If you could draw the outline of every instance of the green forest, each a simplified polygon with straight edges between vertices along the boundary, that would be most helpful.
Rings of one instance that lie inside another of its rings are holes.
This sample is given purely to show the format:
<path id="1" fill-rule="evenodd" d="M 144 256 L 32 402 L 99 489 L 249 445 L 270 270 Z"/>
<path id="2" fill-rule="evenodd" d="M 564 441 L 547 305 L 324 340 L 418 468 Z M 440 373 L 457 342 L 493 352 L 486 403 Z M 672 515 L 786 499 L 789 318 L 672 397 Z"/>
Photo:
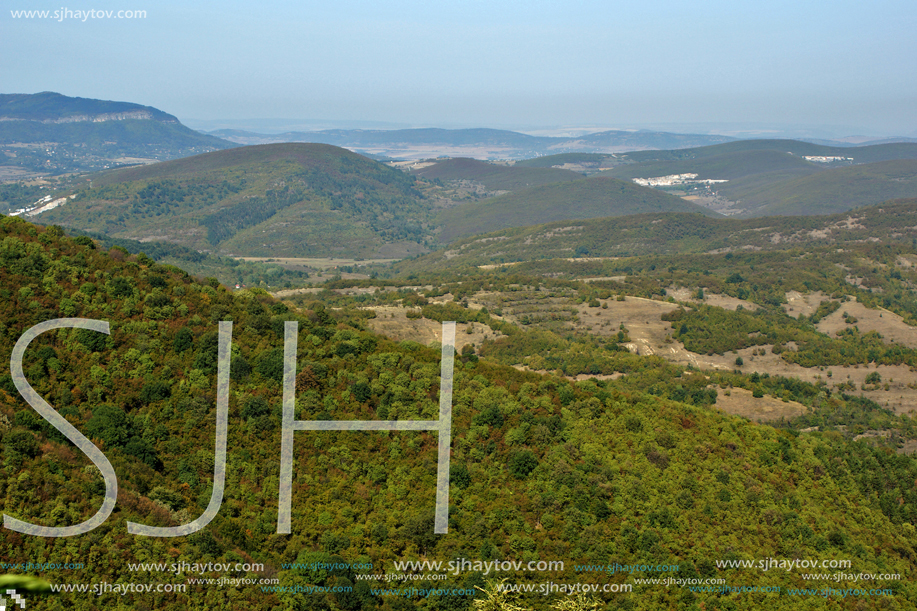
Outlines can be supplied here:
<path id="1" fill-rule="evenodd" d="M 624 349 L 633 330 L 625 327 L 606 337 L 569 333 L 562 319 L 513 323 L 501 307 L 473 310 L 464 302 L 481 290 L 517 292 L 524 300 L 569 298 L 596 309 L 621 295 L 669 285 L 666 277 L 607 284 L 497 273 L 478 277 L 443 277 L 422 291 L 384 288 L 392 279 L 361 281 L 380 290 L 364 297 L 341 294 L 345 281 L 329 282 L 325 291 L 282 303 L 260 289 L 228 290 L 215 279 L 200 282 L 178 267 L 6 216 L 0 222 L 0 360 L 8 364 L 14 343 L 34 324 L 60 317 L 109 321 L 111 334 L 66 328 L 40 335 L 25 352 L 24 377 L 59 413 L 105 452 L 119 478 L 117 510 L 101 525 L 80 537 L 43 538 L 2 530 L 0 555 L 5 563 L 80 563 L 84 568 L 24 572 L 56 584 L 186 583 L 188 592 L 54 593 L 39 602 L 46 609 L 426 609 L 519 608 L 648 609 L 908 609 L 917 605 L 913 574 L 917 557 L 917 462 L 887 442 L 852 441 L 857 429 L 894 429 L 901 438 L 916 437 L 913 422 L 861 397 L 790 378 L 738 371 L 704 372 Z M 493 328 L 501 337 L 455 355 L 448 534 L 433 534 L 438 439 L 435 432 L 299 431 L 294 435 L 292 533 L 277 534 L 284 322 L 299 322 L 294 411 L 298 420 L 431 420 L 439 413 L 440 347 L 373 334 L 366 304 L 404 302 L 431 324 L 452 320 Z M 71 526 L 92 516 L 104 500 L 105 484 L 90 460 L 24 402 L 7 370 L 0 374 L 0 493 L 4 514 L 43 526 Z M 911 351 L 888 349 L 866 332 L 819 339 L 812 318 L 782 319 L 775 310 L 726 312 L 691 306 L 676 309 L 669 322 L 682 341 L 704 352 L 731 351 L 767 334 L 798 347 L 780 356 L 869 359 L 910 364 Z M 206 509 L 213 487 L 218 321 L 233 321 L 226 484 L 220 511 L 210 524 L 188 537 L 158 538 L 127 534 L 126 522 L 172 527 L 192 521 Z M 811 409 L 800 420 L 763 425 L 716 410 L 717 388 L 739 388 L 800 402 Z M 768 559 L 850 560 L 849 573 L 901 576 L 887 581 L 806 580 L 801 571 L 728 568 L 723 563 Z M 563 561 L 564 569 L 484 574 L 483 569 L 452 572 L 395 568 L 396 561 Z M 581 596 L 496 593 L 503 577 L 510 584 L 630 584 L 632 591 Z M 134 563 L 264 565 L 261 571 L 232 570 L 191 575 L 129 568 Z M 711 269 L 710 283 L 766 305 L 775 294 Z M 772 592 L 714 591 L 647 582 L 668 577 L 737 588 L 766 585 Z M 883 596 L 799 594 L 825 588 L 883 588 Z M 267 580 L 269 584 L 189 583 L 190 577 Z M 907 299 L 885 292 L 890 307 L 908 315 Z M 529 372 L 510 367 L 524 357 L 543 359 Z M 630 574 L 605 568 L 616 564 L 649 568 Z M 814 318 L 843 306 L 840 294 Z M 596 376 L 578 382 L 562 375 L 582 372 Z M 736 332 L 713 334 L 716 325 Z M 433 303 L 450 292 L 452 302 Z"/>

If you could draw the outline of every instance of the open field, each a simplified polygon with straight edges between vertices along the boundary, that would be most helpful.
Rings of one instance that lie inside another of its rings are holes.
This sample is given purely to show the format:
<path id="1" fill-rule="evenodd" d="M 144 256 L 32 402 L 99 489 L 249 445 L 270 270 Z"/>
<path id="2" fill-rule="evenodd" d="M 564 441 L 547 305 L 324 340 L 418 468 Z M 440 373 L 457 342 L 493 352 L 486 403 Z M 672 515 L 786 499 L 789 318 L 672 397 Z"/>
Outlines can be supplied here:
<path id="1" fill-rule="evenodd" d="M 863 334 L 874 331 L 880 334 L 887 343 L 898 343 L 917 350 L 917 328 L 907 325 L 901 316 L 884 309 L 871 309 L 854 300 L 843 304 L 837 311 L 821 320 L 817 326 L 818 330 L 828 335 L 833 335 L 841 330 L 855 325 Z M 845 314 L 850 315 L 845 320 Z"/>
<path id="2" fill-rule="evenodd" d="M 810 316 L 815 312 L 820 304 L 830 298 L 820 291 L 806 294 L 803 294 L 797 291 L 791 291 L 786 294 L 787 303 L 784 306 L 784 310 L 789 316 L 797 317 L 801 315 Z"/>
<path id="3" fill-rule="evenodd" d="M 270 262 L 291 269 L 297 269 L 310 268 L 323 270 L 343 266 L 359 266 L 375 264 L 387 264 L 398 260 L 396 259 L 363 259 L 341 258 L 297 258 L 281 257 L 277 258 L 267 257 L 237 257 L 238 259 L 246 261 L 263 262 Z"/>
<path id="4" fill-rule="evenodd" d="M 17 166 L 0 166 L 0 182 L 12 182 L 33 179 L 42 176 L 41 174 L 21 168 Z"/>
<path id="5" fill-rule="evenodd" d="M 617 333 L 619 323 L 625 325 L 631 340 L 627 345 L 631 351 L 641 355 L 657 355 L 677 364 L 690 365 L 702 369 L 728 371 L 738 369 L 746 373 L 756 372 L 794 378 L 813 383 L 825 380 L 831 388 L 863 395 L 899 414 L 917 411 L 917 373 L 905 365 L 885 366 L 866 365 L 806 368 L 786 361 L 772 351 L 772 346 L 745 348 L 734 353 L 702 355 L 686 350 L 681 342 L 673 339 L 670 323 L 660 319 L 661 314 L 676 309 L 676 304 L 639 298 L 627 297 L 624 302 L 609 299 L 607 309 L 579 306 L 578 330 L 600 335 L 612 335 Z M 817 325 L 820 331 L 830 334 L 843 327 L 843 311 L 862 318 L 861 331 L 878 330 L 887 341 L 900 343 L 917 348 L 917 329 L 906 325 L 900 317 L 886 311 L 869 310 L 857 302 L 850 302 Z M 882 383 L 863 390 L 866 378 L 872 371 L 880 374 Z M 797 296 L 792 303 L 806 303 L 809 307 L 822 297 L 814 295 L 807 301 Z M 741 367 L 736 365 L 736 357 L 741 357 L 744 363 Z"/>
<path id="6" fill-rule="evenodd" d="M 441 342 L 442 323 L 424 318 L 412 319 L 406 316 L 407 309 L 399 306 L 378 306 L 370 308 L 376 313 L 376 318 L 367 320 L 367 326 L 373 331 L 398 341 L 409 340 L 428 345 L 432 342 Z M 467 343 L 479 347 L 484 340 L 497 338 L 503 335 L 479 323 L 456 323 L 455 349 L 460 353 Z"/>
<path id="7" fill-rule="evenodd" d="M 783 401 L 766 395 L 759 398 L 753 397 L 750 391 L 740 388 L 733 388 L 726 390 L 718 389 L 716 408 L 730 414 L 742 416 L 758 422 L 764 422 L 795 418 L 803 414 L 807 411 L 804 405 L 791 401 Z"/>
<path id="8" fill-rule="evenodd" d="M 615 299 L 601 300 L 602 307 L 589 307 L 560 292 L 477 292 L 467 299 L 469 308 L 485 307 L 502 311 L 504 319 L 515 323 L 540 325 L 561 332 L 573 330 L 578 333 L 612 337 L 623 327 L 629 338 L 626 347 L 635 354 L 659 356 L 675 364 L 711 371 L 757 373 L 796 379 L 816 384 L 824 381 L 832 391 L 864 396 L 899 414 L 917 411 L 917 373 L 905 365 L 871 365 L 805 367 L 785 361 L 770 345 L 750 347 L 724 354 L 699 354 L 686 349 L 682 343 L 674 338 L 671 324 L 660 317 L 680 306 L 676 303 L 628 296 L 622 302 Z M 886 311 L 870 310 L 856 302 L 850 302 L 820 323 L 818 329 L 829 334 L 844 325 L 842 315 L 844 311 L 864 322 L 861 330 L 877 330 L 889 341 L 917 347 L 917 329 L 906 325 L 900 317 Z M 375 308 L 379 317 L 368 322 L 373 329 L 397 339 L 411 339 L 425 344 L 437 339 L 439 323 L 422 319 L 407 319 L 401 307 Z M 800 404 L 788 404 L 773 397 L 767 401 L 756 399 L 745 401 L 740 393 L 728 397 L 720 393 L 723 403 L 716 402 L 720 409 L 759 420 L 789 418 L 800 414 Z M 795 313 L 811 313 L 825 295 L 789 295 L 787 309 Z M 755 310 L 755 304 L 723 295 L 708 293 L 703 297 L 706 304 L 733 310 L 738 306 Z M 461 325 L 459 331 L 459 348 L 469 341 L 478 345 L 490 336 L 476 324 L 474 333 L 467 337 Z M 882 383 L 866 385 L 866 376 L 878 372 Z M 679 288 L 670 292 L 682 297 L 681 292 L 696 294 L 696 289 Z M 743 365 L 736 365 L 736 358 L 742 358 Z"/>
<path id="9" fill-rule="evenodd" d="M 683 287 L 668 287 L 666 290 L 667 295 L 672 297 L 677 301 L 682 302 L 701 303 L 722 308 L 727 310 L 736 311 L 739 307 L 752 311 L 758 309 L 758 306 L 752 302 L 727 295 L 705 292 L 703 299 L 697 299 L 697 289 L 691 289 Z"/>

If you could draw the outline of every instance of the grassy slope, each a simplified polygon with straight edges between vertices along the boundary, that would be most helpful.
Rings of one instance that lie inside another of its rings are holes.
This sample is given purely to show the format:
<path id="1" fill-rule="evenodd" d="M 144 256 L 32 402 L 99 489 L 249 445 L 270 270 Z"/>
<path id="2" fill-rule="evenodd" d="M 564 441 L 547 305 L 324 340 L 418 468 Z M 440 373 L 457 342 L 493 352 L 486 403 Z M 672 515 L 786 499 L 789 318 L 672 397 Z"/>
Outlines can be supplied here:
<path id="1" fill-rule="evenodd" d="M 643 178 L 685 173 L 696 173 L 700 179 L 725 179 L 730 180 L 746 176 L 774 172 L 791 172 L 814 173 L 825 169 L 815 164 L 788 153 L 772 150 L 753 150 L 726 153 L 719 155 L 669 161 L 649 161 L 641 163 L 624 165 L 604 172 L 604 174 L 622 179 Z"/>
<path id="2" fill-rule="evenodd" d="M 567 221 L 507 229 L 460 239 L 445 249 L 399 264 L 398 268 L 406 272 L 417 272 L 426 269 L 446 269 L 466 266 L 573 256 L 578 251 L 592 257 L 609 257 L 699 253 L 722 249 L 739 251 L 744 249 L 759 250 L 785 249 L 787 245 L 804 247 L 862 241 L 867 238 L 877 238 L 891 242 L 898 240 L 910 241 L 917 233 L 906 228 L 917 225 L 917 199 L 885 203 L 880 206 L 867 207 L 856 211 L 857 227 L 846 228 L 849 213 L 820 216 L 794 217 L 767 217 L 750 219 L 712 218 L 694 214 L 648 214 L 578 221 L 572 229 Z"/>
<path id="3" fill-rule="evenodd" d="M 798 156 L 832 156 L 853 157 L 855 163 L 867 163 L 892 159 L 917 158 L 917 143 L 898 143 L 874 145 L 859 147 L 834 147 L 814 144 L 792 140 L 745 140 L 697 148 L 662 151 L 642 151 L 627 153 L 626 157 L 634 162 L 655 161 L 666 161 L 684 159 L 695 159 L 739 152 L 759 150 L 770 150 L 791 153 Z"/>
<path id="4" fill-rule="evenodd" d="M 582 178 L 581 174 L 566 170 L 546 168 L 548 169 L 497 165 L 469 158 L 454 158 L 420 169 L 414 173 L 427 179 L 454 180 L 468 180 L 480 182 L 490 191 L 516 191 L 521 189 Z"/>
<path id="5" fill-rule="evenodd" d="M 839 212 L 860 206 L 877 204 L 891 199 L 917 197 L 917 159 L 899 159 L 826 170 L 816 174 L 798 178 L 768 187 L 741 190 L 738 186 L 728 186 L 720 191 L 727 197 L 740 197 L 740 207 L 747 209 L 746 216 L 785 215 L 807 215 Z"/>
<path id="6" fill-rule="evenodd" d="M 517 167 L 550 168 L 568 163 L 599 163 L 611 155 L 598 153 L 561 153 L 563 154 L 550 155 L 517 161 L 514 166 Z"/>
<path id="7" fill-rule="evenodd" d="M 350 159 L 357 163 L 364 161 L 368 167 L 374 165 L 358 154 L 331 145 L 287 143 L 242 147 L 150 165 L 126 169 L 107 173 L 94 180 L 97 185 L 104 185 L 135 181 L 177 178 L 194 174 L 243 166 L 251 166 L 279 161 L 289 161 L 304 167 L 319 167 L 331 172 L 341 159 Z"/>
<path id="8" fill-rule="evenodd" d="M 598 176 L 565 183 L 545 185 L 475 203 L 463 205 L 444 211 L 436 219 L 443 228 L 440 241 L 448 241 L 461 237 L 508 227 L 522 226 L 561 220 L 572 220 L 652 212 L 698 212 L 704 214 L 713 214 L 704 208 L 658 191 L 604 176 Z"/>

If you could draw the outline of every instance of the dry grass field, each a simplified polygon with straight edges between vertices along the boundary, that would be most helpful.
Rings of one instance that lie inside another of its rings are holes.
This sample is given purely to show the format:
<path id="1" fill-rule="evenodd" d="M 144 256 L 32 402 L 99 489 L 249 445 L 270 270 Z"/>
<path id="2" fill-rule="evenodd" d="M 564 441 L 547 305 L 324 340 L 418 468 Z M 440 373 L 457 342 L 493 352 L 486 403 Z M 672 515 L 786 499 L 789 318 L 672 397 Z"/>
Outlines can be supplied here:
<path id="1" fill-rule="evenodd" d="M 681 306 L 677 303 L 627 296 L 622 302 L 615 298 L 600 301 L 600 308 L 577 303 L 572 293 L 519 286 L 517 290 L 480 292 L 466 298 L 470 309 L 487 307 L 491 314 L 517 324 L 539 326 L 562 333 L 571 331 L 608 337 L 616 335 L 623 325 L 629 337 L 627 348 L 638 355 L 657 355 L 673 363 L 709 371 L 739 371 L 800 379 L 812 383 L 825 382 L 832 390 L 864 396 L 899 414 L 917 413 L 917 372 L 904 365 L 889 366 L 861 365 L 806 368 L 786 361 L 768 345 L 751 347 L 721 355 L 696 353 L 688 350 L 673 335 L 671 324 L 661 319 L 662 315 Z M 885 310 L 872 310 L 852 300 L 817 325 L 819 330 L 830 335 L 847 326 L 852 319 L 861 331 L 878 331 L 889 343 L 899 343 L 917 349 L 917 329 L 906 324 L 901 317 Z M 395 340 L 412 340 L 426 345 L 440 340 L 441 326 L 437 321 L 406 317 L 406 308 L 399 306 L 372 306 L 377 318 L 366 321 L 370 328 Z M 754 398 L 746 391 L 731 388 L 729 396 L 720 388 L 717 409 L 761 421 L 795 417 L 805 408 L 801 405 L 771 397 Z M 480 346 L 482 342 L 500 336 L 484 324 L 457 324 L 456 346 L 459 351 L 468 343 Z M 785 309 L 790 316 L 809 315 L 828 297 L 820 293 L 808 294 L 788 293 Z M 741 307 L 751 310 L 758 308 L 755 304 L 723 295 L 706 293 L 703 303 L 731 310 Z M 698 303 L 696 288 L 671 287 L 666 293 L 685 304 Z M 277 292 L 278 297 L 322 290 L 313 288 Z M 874 372 L 882 376 L 879 384 L 865 385 L 866 376 Z M 352 294 L 377 290 L 353 288 L 345 291 Z M 452 295 L 438 297 L 435 302 L 451 301 Z M 582 375 L 572 379 L 585 379 L 593 376 Z M 735 364 L 740 356 L 742 365 Z"/>
<path id="2" fill-rule="evenodd" d="M 432 342 L 442 342 L 442 326 L 439 322 L 423 318 L 413 319 L 406 317 L 407 309 L 399 306 L 376 306 L 371 308 L 376 314 L 376 318 L 367 320 L 367 325 L 373 332 L 378 333 L 397 341 L 409 340 L 428 345 Z M 485 339 L 494 339 L 503 335 L 480 323 L 456 323 L 456 329 L 455 348 L 460 353 L 466 344 L 472 344 L 478 348 Z"/>
<path id="3" fill-rule="evenodd" d="M 759 398 L 753 397 L 750 391 L 740 388 L 732 388 L 727 390 L 719 389 L 715 408 L 730 414 L 742 416 L 758 422 L 764 422 L 795 418 L 805 413 L 807 408 L 802 404 L 791 401 L 784 401 L 766 395 Z"/>

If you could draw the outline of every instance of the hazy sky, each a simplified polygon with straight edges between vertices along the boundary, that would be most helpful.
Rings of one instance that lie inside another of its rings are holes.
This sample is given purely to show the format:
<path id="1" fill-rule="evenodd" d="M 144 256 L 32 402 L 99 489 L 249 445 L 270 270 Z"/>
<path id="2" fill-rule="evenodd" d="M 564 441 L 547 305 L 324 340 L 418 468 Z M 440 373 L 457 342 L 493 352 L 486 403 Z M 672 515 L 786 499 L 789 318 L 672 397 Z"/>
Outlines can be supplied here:
<path id="1" fill-rule="evenodd" d="M 136 102 L 159 108 L 184 120 L 282 118 L 398 123 L 406 125 L 525 127 L 566 125 L 641 126 L 713 123 L 831 126 L 845 133 L 917 135 L 917 3 L 913 0 L 684 1 L 424 0 L 289 2 L 222 0 L 218 2 L 107 0 L 53 4 L 35 0 L 8 0 L 0 17 L 0 93 L 55 91 L 68 95 Z M 11 10 L 146 10 L 143 19 L 14 19 Z"/>

